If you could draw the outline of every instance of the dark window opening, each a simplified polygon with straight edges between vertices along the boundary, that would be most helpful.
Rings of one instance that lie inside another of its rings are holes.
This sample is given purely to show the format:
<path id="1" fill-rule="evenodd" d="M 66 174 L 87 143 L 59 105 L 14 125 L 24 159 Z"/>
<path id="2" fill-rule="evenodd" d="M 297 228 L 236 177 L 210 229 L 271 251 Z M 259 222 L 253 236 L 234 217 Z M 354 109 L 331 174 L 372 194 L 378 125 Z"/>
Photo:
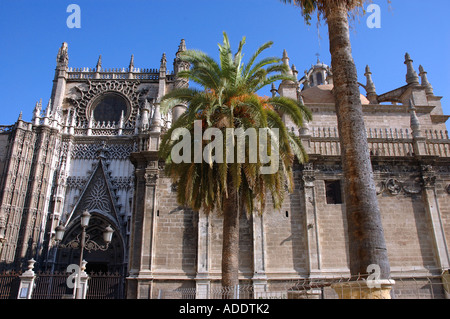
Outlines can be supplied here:
<path id="1" fill-rule="evenodd" d="M 323 77 L 321 73 L 317 73 L 317 85 L 322 85 L 323 83 Z"/>
<path id="2" fill-rule="evenodd" d="M 341 189 L 341 182 L 339 181 L 325 181 L 326 196 L 327 204 L 341 204 L 343 203 Z"/>
<path id="3" fill-rule="evenodd" d="M 95 101 L 94 110 L 93 114 L 95 121 L 100 122 L 114 122 L 118 123 L 121 117 L 122 112 L 125 118 L 127 114 L 127 103 L 124 97 L 114 93 L 108 93 Z"/>

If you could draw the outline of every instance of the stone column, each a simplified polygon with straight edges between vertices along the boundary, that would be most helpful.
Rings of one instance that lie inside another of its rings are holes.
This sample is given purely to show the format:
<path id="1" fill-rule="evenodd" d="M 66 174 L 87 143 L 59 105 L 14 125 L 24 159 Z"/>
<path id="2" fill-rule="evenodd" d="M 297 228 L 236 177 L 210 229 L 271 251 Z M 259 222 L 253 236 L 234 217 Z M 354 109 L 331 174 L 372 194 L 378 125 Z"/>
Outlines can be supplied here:
<path id="1" fill-rule="evenodd" d="M 196 299 L 208 299 L 210 295 L 210 280 L 209 275 L 210 259 L 210 236 L 209 232 L 210 228 L 210 221 L 209 216 L 202 210 L 199 211 L 198 230 L 197 272 L 196 281 Z"/>
<path id="2" fill-rule="evenodd" d="M 266 248 L 264 228 L 263 215 L 253 212 L 253 265 L 254 271 L 252 280 L 253 282 L 253 287 L 255 294 L 259 294 L 263 293 L 267 291 L 267 284 L 266 267 L 265 252 Z"/>
<path id="3" fill-rule="evenodd" d="M 303 188 L 305 207 L 305 213 L 306 223 L 305 221 L 307 235 L 308 251 L 308 262 L 310 275 L 315 273 L 319 273 L 321 268 L 321 258 L 319 238 L 319 224 L 317 219 L 317 215 L 315 197 L 315 178 L 312 163 L 305 164 L 305 168 L 303 172 Z"/>
<path id="4" fill-rule="evenodd" d="M 31 299 L 31 297 L 34 287 L 34 282 L 36 277 L 34 271 L 33 272 L 34 265 L 36 261 L 32 259 L 28 261 L 28 270 L 23 273 L 20 277 L 20 284 L 17 299 Z"/>
<path id="5" fill-rule="evenodd" d="M 152 260 L 154 253 L 155 219 L 157 209 L 156 197 L 157 185 L 159 178 L 158 157 L 156 152 L 141 152 L 132 154 L 131 159 L 136 168 L 136 177 L 132 223 L 132 227 L 130 245 L 130 255 L 129 270 L 130 274 L 127 280 L 127 298 L 132 299 L 151 299 L 153 278 L 153 265 Z"/>
<path id="6" fill-rule="evenodd" d="M 422 171 L 422 179 L 424 188 L 423 197 L 425 207 L 431 225 L 432 233 L 431 235 L 433 240 L 437 259 L 437 264 L 440 269 L 450 269 L 450 257 L 446 238 L 443 226 L 439 204 L 437 199 L 435 186 L 436 178 L 431 166 L 427 165 L 422 165 L 421 169 Z"/>

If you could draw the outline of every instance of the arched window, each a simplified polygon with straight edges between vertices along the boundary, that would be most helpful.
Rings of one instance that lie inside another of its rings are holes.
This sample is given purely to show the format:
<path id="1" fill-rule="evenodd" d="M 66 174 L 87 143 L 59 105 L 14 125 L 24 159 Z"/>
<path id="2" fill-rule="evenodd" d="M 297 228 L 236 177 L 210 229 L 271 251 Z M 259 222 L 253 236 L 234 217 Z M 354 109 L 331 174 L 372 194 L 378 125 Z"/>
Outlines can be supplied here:
<path id="1" fill-rule="evenodd" d="M 108 92 L 103 94 L 94 101 L 92 105 L 94 120 L 97 122 L 119 122 L 122 112 L 126 118 L 128 111 L 128 103 L 125 98 L 119 94 L 112 92 Z"/>
<path id="2" fill-rule="evenodd" d="M 320 72 L 316 73 L 317 75 L 317 85 L 322 85 L 323 83 L 323 77 L 322 73 L 318 73 Z"/>

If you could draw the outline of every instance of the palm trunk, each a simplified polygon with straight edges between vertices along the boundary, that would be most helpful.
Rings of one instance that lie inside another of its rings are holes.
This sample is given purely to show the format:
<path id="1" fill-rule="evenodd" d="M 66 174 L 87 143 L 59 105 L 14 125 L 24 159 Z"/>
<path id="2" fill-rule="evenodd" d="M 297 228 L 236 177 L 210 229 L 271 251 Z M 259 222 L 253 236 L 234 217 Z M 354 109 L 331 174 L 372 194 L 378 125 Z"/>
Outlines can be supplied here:
<path id="1" fill-rule="evenodd" d="M 237 201 L 237 192 L 234 187 L 230 187 L 228 197 L 224 199 L 223 208 L 223 236 L 222 259 L 222 286 L 232 292 L 232 288 L 239 284 L 238 272 L 239 270 L 239 213 Z M 229 186 L 232 185 L 230 180 Z M 230 298 L 233 295 L 229 295 Z"/>
<path id="2" fill-rule="evenodd" d="M 329 32 L 330 50 L 332 61 L 334 92 L 342 154 L 342 162 L 345 181 L 345 200 L 348 228 L 350 263 L 350 270 L 352 275 L 367 274 L 367 267 L 372 264 L 378 264 L 381 269 L 381 279 L 388 279 L 390 274 L 390 268 L 374 180 L 372 167 L 363 115 L 355 63 L 352 57 L 346 1 L 330 1 L 326 11 L 326 18 Z"/>

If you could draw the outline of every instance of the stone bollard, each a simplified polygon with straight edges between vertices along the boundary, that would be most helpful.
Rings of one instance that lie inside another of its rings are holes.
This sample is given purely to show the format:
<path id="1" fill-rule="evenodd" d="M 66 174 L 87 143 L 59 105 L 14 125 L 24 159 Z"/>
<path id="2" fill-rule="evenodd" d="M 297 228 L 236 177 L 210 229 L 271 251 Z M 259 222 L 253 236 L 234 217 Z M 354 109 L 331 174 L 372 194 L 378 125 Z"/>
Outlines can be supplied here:
<path id="1" fill-rule="evenodd" d="M 339 296 L 339 299 L 391 299 L 391 290 L 396 281 L 392 280 L 377 280 L 374 287 L 367 281 L 360 280 L 362 281 L 353 281 L 336 283 L 331 286 Z"/>
<path id="2" fill-rule="evenodd" d="M 20 284 L 17 299 L 31 299 L 31 297 L 34 287 L 35 277 L 36 279 L 35 273 L 33 270 L 35 262 L 37 262 L 33 259 L 32 259 L 28 261 L 28 268 L 20 277 Z"/>
<path id="3" fill-rule="evenodd" d="M 89 277 L 87 273 L 85 272 L 87 261 L 83 260 L 79 274 L 79 278 L 77 279 L 78 283 L 76 291 L 76 295 L 75 298 L 78 299 L 86 299 L 88 287 L 88 281 Z"/>

